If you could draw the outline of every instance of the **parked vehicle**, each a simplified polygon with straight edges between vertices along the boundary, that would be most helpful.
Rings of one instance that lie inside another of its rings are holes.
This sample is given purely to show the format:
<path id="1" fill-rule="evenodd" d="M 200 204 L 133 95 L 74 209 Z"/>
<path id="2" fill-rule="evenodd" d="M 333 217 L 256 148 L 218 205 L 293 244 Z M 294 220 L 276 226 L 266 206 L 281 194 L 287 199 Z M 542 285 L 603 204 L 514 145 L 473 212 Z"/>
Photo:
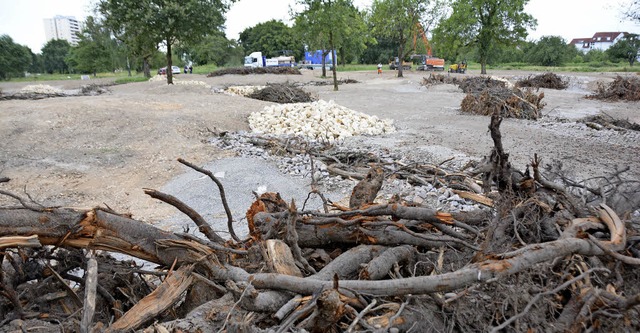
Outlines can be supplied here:
<path id="1" fill-rule="evenodd" d="M 305 52 L 305 57 L 303 61 L 298 65 L 299 68 L 312 69 L 322 69 L 323 50 L 316 50 L 311 52 Z M 325 68 L 330 70 L 333 68 L 333 64 L 332 59 L 336 57 L 337 53 L 334 49 L 333 52 L 327 52 L 324 58 L 325 64 Z"/>
<path id="2" fill-rule="evenodd" d="M 399 58 L 395 56 L 394 60 L 390 61 L 389 66 L 390 69 L 392 70 L 396 70 L 398 69 L 400 65 Z M 410 70 L 412 66 L 412 63 L 410 62 L 402 61 L 402 69 L 405 70 Z"/>
<path id="3" fill-rule="evenodd" d="M 420 71 L 444 71 L 445 67 L 445 60 L 432 55 L 432 49 L 427 37 L 424 29 L 420 23 L 416 23 L 416 29 L 413 36 L 413 51 L 414 53 L 411 58 L 417 65 L 416 69 Z M 415 54 L 417 49 L 416 46 L 417 46 L 418 34 L 420 35 L 422 43 L 423 43 L 427 54 Z"/>
<path id="4" fill-rule="evenodd" d="M 464 61 L 460 63 L 456 63 L 449 66 L 449 73 L 460 73 L 464 74 L 465 73 L 467 68 L 467 64 L 466 61 Z"/>
<path id="5" fill-rule="evenodd" d="M 416 55 L 412 55 L 412 59 L 417 62 L 417 70 L 422 71 L 433 71 L 431 70 L 440 71 L 444 71 L 445 65 L 445 60 L 437 57 L 421 54 Z"/>
<path id="6" fill-rule="evenodd" d="M 267 59 L 261 52 L 253 52 L 245 57 L 244 66 L 247 67 L 251 67 L 255 68 L 260 67 L 296 67 L 294 56 L 281 56 Z"/>
<path id="7" fill-rule="evenodd" d="M 172 66 L 172 74 L 180 74 L 181 72 L 180 68 L 177 66 Z M 161 75 L 166 75 L 166 67 L 165 67 L 158 69 L 158 74 Z"/>

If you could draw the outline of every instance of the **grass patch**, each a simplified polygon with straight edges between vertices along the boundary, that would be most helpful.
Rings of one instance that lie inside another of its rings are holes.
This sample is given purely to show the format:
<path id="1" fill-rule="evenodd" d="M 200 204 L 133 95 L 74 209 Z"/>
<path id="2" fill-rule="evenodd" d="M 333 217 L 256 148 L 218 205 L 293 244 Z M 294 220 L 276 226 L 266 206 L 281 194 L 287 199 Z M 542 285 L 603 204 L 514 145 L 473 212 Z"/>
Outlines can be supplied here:
<path id="1" fill-rule="evenodd" d="M 148 81 L 149 79 L 143 76 L 132 76 L 130 77 L 126 77 L 118 78 L 113 82 L 116 84 L 124 84 L 136 82 L 141 82 Z"/>

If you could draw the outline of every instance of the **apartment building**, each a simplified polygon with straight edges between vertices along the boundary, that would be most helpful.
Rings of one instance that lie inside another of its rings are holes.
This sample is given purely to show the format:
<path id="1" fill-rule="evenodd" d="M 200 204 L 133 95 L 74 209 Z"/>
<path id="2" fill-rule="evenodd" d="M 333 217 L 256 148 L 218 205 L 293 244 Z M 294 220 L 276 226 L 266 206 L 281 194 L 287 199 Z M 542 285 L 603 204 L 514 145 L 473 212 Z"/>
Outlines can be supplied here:
<path id="1" fill-rule="evenodd" d="M 68 41 L 72 45 L 77 45 L 79 39 L 76 34 L 81 32 L 82 26 L 81 28 L 82 22 L 77 20 L 72 16 L 65 16 L 57 15 L 52 18 L 45 18 L 44 20 L 45 35 L 47 41 L 54 39 L 63 39 Z"/>

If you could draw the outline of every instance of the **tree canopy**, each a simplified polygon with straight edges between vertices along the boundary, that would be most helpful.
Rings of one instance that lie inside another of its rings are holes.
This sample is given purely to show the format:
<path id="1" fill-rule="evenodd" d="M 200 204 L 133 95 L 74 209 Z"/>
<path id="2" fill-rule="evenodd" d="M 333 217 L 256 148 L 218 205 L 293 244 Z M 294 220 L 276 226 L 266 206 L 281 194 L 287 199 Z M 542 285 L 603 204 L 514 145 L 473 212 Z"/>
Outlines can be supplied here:
<path id="1" fill-rule="evenodd" d="M 217 31 L 221 31 L 225 20 L 224 14 L 234 0 L 188 0 L 178 1 L 156 0 L 99 0 L 97 4 L 99 12 L 104 16 L 109 26 L 116 31 L 116 35 L 125 36 L 125 43 L 130 42 L 139 48 L 148 50 L 150 45 L 156 46 L 163 42 L 166 48 L 167 68 L 172 68 L 172 46 L 178 42 L 183 42 L 189 44 L 194 44 L 202 40 L 202 38 Z M 167 70 L 167 83 L 172 84 L 172 72 Z"/>
<path id="2" fill-rule="evenodd" d="M 119 67 L 117 62 L 116 55 L 118 46 L 115 40 L 112 39 L 110 31 L 92 16 L 89 16 L 85 22 L 83 30 L 79 36 L 80 40 L 77 46 L 72 47 L 67 62 L 73 69 L 82 72 L 95 74 L 100 71 L 112 71 Z"/>
<path id="3" fill-rule="evenodd" d="M 573 58 L 578 52 L 574 45 L 568 44 L 561 36 L 544 36 L 536 43 L 535 47 L 529 48 L 524 58 L 525 61 L 532 64 L 544 66 L 558 66 L 562 65 Z"/>
<path id="4" fill-rule="evenodd" d="M 626 34 L 623 38 L 611 46 L 606 52 L 611 60 L 623 60 L 628 62 L 631 67 L 637 60 L 640 53 L 640 40 L 639 35 L 635 34 Z"/>
<path id="5" fill-rule="evenodd" d="M 28 70 L 32 63 L 31 51 L 28 47 L 15 43 L 11 37 L 7 35 L 0 35 L 0 79 L 8 79 L 12 77 L 24 76 L 24 72 Z"/>
<path id="6" fill-rule="evenodd" d="M 452 53 L 461 49 L 477 48 L 477 54 L 481 67 L 481 73 L 486 75 L 486 65 L 492 53 L 496 47 L 514 45 L 523 41 L 527 36 L 527 28 L 534 28 L 538 22 L 530 15 L 524 12 L 524 7 L 529 0 L 455 0 L 452 4 L 452 13 L 448 18 L 442 21 L 434 31 L 434 38 L 442 48 L 449 49 Z"/>
<path id="7" fill-rule="evenodd" d="M 275 57 L 291 52 L 298 60 L 302 57 L 304 49 L 303 44 L 295 35 L 293 29 L 282 22 L 278 20 L 270 20 L 245 29 L 240 33 L 239 42 L 246 54 L 253 52 L 262 52 L 265 57 Z"/>
<path id="8" fill-rule="evenodd" d="M 303 9 L 299 12 L 293 14 L 296 34 L 305 45 L 309 51 L 323 50 L 323 63 L 326 56 L 342 49 L 340 53 L 345 57 L 347 48 L 353 52 L 360 52 L 366 48 L 366 44 L 371 38 L 364 20 L 364 16 L 353 4 L 352 0 L 297 0 Z M 334 82 L 334 90 L 338 90 L 336 69 L 337 61 L 336 57 L 331 57 Z M 326 77 L 326 67 L 322 65 L 322 75 Z"/>
<path id="9" fill-rule="evenodd" d="M 417 29 L 423 29 L 421 21 L 429 9 L 430 0 L 374 0 L 372 6 L 371 24 L 375 35 L 387 38 L 394 42 L 397 49 L 397 56 L 400 62 L 404 60 L 406 55 L 404 50 L 408 41 L 412 39 L 412 36 L 418 33 Z M 402 66 L 398 66 L 398 77 L 402 77 Z"/>
<path id="10" fill-rule="evenodd" d="M 60 73 L 68 73 L 68 66 L 66 62 L 66 59 L 70 52 L 71 46 L 66 40 L 60 39 L 54 39 L 49 41 L 48 41 L 42 49 L 42 54 L 44 67 L 46 72 L 50 74 L 55 72 Z"/>

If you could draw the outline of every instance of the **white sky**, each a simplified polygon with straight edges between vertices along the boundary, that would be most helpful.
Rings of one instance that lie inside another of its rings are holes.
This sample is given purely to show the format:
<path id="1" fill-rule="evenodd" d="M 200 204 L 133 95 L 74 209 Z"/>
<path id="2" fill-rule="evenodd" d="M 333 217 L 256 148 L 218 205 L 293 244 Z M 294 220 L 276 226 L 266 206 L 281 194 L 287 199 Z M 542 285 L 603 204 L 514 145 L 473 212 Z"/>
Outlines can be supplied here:
<path id="1" fill-rule="evenodd" d="M 525 10 L 539 21 L 537 31 L 530 31 L 529 39 L 537 39 L 543 36 L 554 35 L 563 37 L 567 42 L 573 38 L 591 37 L 595 32 L 605 32 L 622 31 L 640 33 L 640 25 L 627 21 L 622 21 L 619 7 L 611 3 L 625 0 L 530 0 Z M 38 53 L 45 42 L 43 19 L 52 17 L 56 15 L 73 16 L 81 20 L 91 14 L 91 0 L 0 0 L 0 35 L 7 34 L 16 42 L 30 47 L 34 53 Z M 296 0 L 239 0 L 232 5 L 231 10 L 227 13 L 226 32 L 228 38 L 237 39 L 240 32 L 246 28 L 271 19 L 279 19 L 286 23 L 289 23 L 289 7 Z M 372 0 L 354 0 L 355 4 L 361 8 L 367 7 Z"/>

